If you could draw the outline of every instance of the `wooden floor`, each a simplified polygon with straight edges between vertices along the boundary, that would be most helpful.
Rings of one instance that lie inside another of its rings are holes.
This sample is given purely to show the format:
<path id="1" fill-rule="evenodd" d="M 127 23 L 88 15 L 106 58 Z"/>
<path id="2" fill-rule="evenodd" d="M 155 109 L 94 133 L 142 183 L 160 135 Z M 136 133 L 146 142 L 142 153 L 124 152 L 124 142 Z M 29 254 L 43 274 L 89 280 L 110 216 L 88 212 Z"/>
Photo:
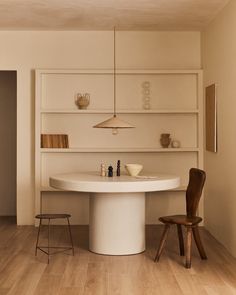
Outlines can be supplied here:
<path id="1" fill-rule="evenodd" d="M 72 226 L 72 231 L 75 247 L 75 256 L 64 254 L 58 254 L 52 257 L 48 266 L 46 254 L 39 253 L 37 258 L 34 255 L 37 230 L 34 226 L 16 226 L 9 220 L 0 219 L 0 294 L 9 294 L 25 295 L 29 294 L 40 295 L 56 294 L 65 295 L 84 294 L 101 295 L 110 294 L 114 295 L 118 294 L 127 295 L 131 294 L 138 295 L 167 294 L 176 295 L 180 294 L 193 295 L 221 295 L 236 294 L 236 261 L 210 234 L 203 230 L 201 232 L 208 257 L 208 261 L 201 261 L 194 245 L 193 249 L 192 268 L 189 270 L 184 268 L 184 258 L 178 255 L 177 237 L 175 228 L 171 229 L 167 245 L 158 264 L 153 262 L 157 245 L 161 236 L 162 226 L 147 226 L 147 250 L 143 254 L 128 256 L 109 256 L 97 255 L 88 251 L 88 226 Z M 52 237 L 55 245 L 67 245 L 67 228 L 63 226 L 54 226 Z M 46 236 L 46 228 L 42 234 L 42 243 Z"/>

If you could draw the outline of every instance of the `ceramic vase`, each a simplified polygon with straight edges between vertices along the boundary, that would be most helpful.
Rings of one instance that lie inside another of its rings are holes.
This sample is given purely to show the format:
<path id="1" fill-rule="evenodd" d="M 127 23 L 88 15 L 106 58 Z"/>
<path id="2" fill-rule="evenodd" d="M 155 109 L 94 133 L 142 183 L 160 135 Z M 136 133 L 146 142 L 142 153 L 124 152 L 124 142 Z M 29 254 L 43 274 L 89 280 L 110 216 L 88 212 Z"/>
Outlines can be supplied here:
<path id="1" fill-rule="evenodd" d="M 162 135 L 161 133 L 160 142 L 162 147 L 164 148 L 168 148 L 168 145 L 169 147 L 171 141 L 170 134 L 164 133 Z"/>
<path id="2" fill-rule="evenodd" d="M 177 140 L 173 140 L 171 143 L 171 147 L 174 148 L 180 148 L 180 141 Z"/>
<path id="3" fill-rule="evenodd" d="M 76 102 L 75 100 L 76 105 L 80 108 L 78 109 L 87 109 L 88 106 L 90 102 L 90 95 L 88 93 L 82 94 L 78 93 L 76 97 Z"/>

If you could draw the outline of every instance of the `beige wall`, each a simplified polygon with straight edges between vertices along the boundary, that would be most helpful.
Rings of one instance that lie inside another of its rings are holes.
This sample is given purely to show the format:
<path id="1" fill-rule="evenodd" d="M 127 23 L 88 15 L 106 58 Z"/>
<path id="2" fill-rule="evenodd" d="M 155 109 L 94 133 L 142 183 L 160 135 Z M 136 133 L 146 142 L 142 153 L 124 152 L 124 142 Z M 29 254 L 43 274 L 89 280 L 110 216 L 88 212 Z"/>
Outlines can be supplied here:
<path id="1" fill-rule="evenodd" d="M 236 1 L 232 0 L 207 28 L 203 34 L 202 44 L 203 56 L 203 64 L 205 80 L 205 86 L 215 82 L 218 86 L 217 88 L 218 112 L 218 153 L 205 152 L 205 167 L 207 174 L 207 180 L 205 194 L 205 223 L 208 230 L 220 241 L 225 245 L 234 256 L 236 256 L 236 225 L 235 221 L 236 211 L 236 183 L 235 179 L 236 173 L 236 158 L 235 154 L 236 146 L 236 138 L 235 134 L 236 118 L 235 112 L 236 108 L 236 90 L 235 92 L 236 71 Z"/>
<path id="2" fill-rule="evenodd" d="M 34 74 L 33 69 L 39 68 L 111 68 L 113 60 L 112 39 L 112 32 L 0 32 L 1 47 L 0 48 L 0 69 L 14 69 L 18 71 L 18 106 L 17 115 L 18 149 L 17 154 L 18 158 L 17 167 L 17 214 L 18 224 L 32 224 L 34 215 Z M 118 67 L 157 68 L 164 69 L 168 68 L 187 69 L 200 68 L 200 32 L 118 32 L 117 37 L 117 61 Z"/>
<path id="3" fill-rule="evenodd" d="M 0 216 L 16 216 L 16 72 L 12 71 L 0 71 L 0 136 L 1 140 L 0 145 Z"/>

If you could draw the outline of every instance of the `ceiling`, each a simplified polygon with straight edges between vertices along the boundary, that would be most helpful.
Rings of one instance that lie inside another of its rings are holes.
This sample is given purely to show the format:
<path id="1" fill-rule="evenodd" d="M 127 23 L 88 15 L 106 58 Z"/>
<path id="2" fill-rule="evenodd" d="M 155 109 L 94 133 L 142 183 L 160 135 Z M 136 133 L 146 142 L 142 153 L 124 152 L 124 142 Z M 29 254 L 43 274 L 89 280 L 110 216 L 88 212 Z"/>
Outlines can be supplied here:
<path id="1" fill-rule="evenodd" d="M 230 0 L 0 0 L 0 30 L 111 30 L 115 25 L 118 29 L 131 30 L 200 30 L 210 22 Z"/>

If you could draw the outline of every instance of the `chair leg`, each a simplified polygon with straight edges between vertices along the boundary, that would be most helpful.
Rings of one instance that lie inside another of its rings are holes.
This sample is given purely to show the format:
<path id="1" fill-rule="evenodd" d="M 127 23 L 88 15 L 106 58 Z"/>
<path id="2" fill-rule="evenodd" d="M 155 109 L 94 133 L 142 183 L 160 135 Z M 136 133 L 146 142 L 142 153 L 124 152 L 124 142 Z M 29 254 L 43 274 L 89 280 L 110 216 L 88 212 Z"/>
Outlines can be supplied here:
<path id="1" fill-rule="evenodd" d="M 179 244 L 180 256 L 184 256 L 185 255 L 184 246 L 184 242 L 183 237 L 182 228 L 180 224 L 177 224 L 177 228 L 178 234 Z"/>
<path id="2" fill-rule="evenodd" d="M 154 261 L 156 262 L 160 260 L 159 259 L 161 255 L 162 251 L 164 247 L 164 245 L 166 241 L 170 227 L 170 225 L 169 224 L 165 224 L 165 226 L 161 239 L 158 250 L 157 251 Z"/>
<path id="3" fill-rule="evenodd" d="M 192 228 L 193 232 L 194 239 L 200 255 L 201 259 L 206 260 L 207 258 L 203 245 L 200 238 L 199 230 L 198 226 Z"/>
<path id="4" fill-rule="evenodd" d="M 37 236 L 37 238 L 35 250 L 35 256 L 37 256 L 37 252 L 38 246 L 39 236 L 41 228 L 41 219 L 40 219 L 38 231 Z"/>
<path id="5" fill-rule="evenodd" d="M 187 230 L 186 247 L 186 262 L 185 267 L 187 268 L 191 268 L 191 253 L 192 237 L 192 228 L 191 226 L 187 226 Z"/>
<path id="6" fill-rule="evenodd" d="M 74 257 L 74 249 L 72 237 L 71 229 L 70 225 L 69 218 L 67 218 L 69 233 L 70 238 L 72 249 L 72 253 Z"/>

